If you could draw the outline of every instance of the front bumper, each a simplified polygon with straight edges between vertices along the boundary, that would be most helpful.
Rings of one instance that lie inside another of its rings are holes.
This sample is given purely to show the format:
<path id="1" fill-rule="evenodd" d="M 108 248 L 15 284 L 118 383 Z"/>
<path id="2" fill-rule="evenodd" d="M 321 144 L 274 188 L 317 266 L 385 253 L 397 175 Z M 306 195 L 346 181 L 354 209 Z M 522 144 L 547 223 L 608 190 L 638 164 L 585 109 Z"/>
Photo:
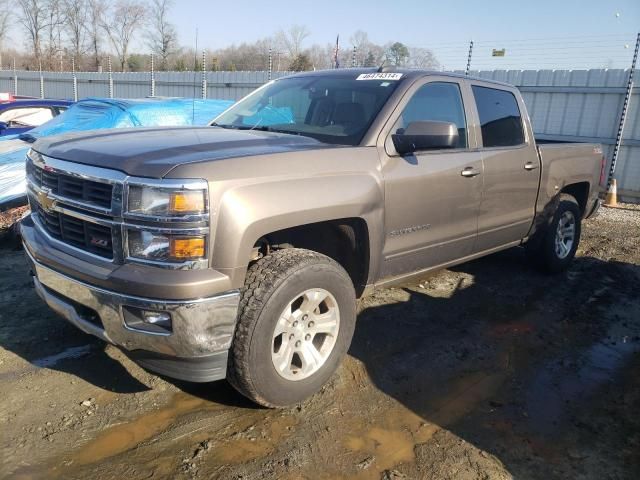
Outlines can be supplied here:
<path id="1" fill-rule="evenodd" d="M 93 286 L 62 274 L 37 261 L 30 253 L 29 247 L 24 245 L 34 276 L 34 283 L 38 294 L 52 309 L 81 330 L 123 348 L 130 353 L 133 359 L 150 370 L 178 379 L 201 382 L 217 380 L 225 377 L 227 355 L 234 333 L 239 300 L 239 291 L 232 291 L 206 298 L 174 301 L 126 295 Z M 170 333 L 148 332 L 132 328 L 125 323 L 124 307 L 154 311 L 170 312 L 173 328 Z"/>

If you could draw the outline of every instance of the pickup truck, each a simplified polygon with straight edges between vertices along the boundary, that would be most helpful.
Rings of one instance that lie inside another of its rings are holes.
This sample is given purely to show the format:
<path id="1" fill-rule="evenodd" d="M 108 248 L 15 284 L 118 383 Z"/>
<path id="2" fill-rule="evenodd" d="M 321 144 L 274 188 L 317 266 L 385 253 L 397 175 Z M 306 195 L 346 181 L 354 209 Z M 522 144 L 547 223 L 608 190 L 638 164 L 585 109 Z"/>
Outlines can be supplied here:
<path id="1" fill-rule="evenodd" d="M 208 126 L 87 132 L 39 139 L 28 153 L 27 170 L 31 214 L 21 221 L 21 234 L 38 294 L 55 311 L 82 330 L 117 345 L 147 370 L 182 380 L 206 382 L 227 378 L 241 393 L 263 406 L 280 407 L 300 402 L 319 389 L 335 371 L 349 347 L 355 327 L 357 299 L 376 289 L 410 281 L 431 272 L 515 246 L 524 246 L 536 265 L 551 273 L 568 268 L 580 241 L 581 221 L 596 211 L 604 166 L 601 146 L 592 144 L 536 144 L 524 102 L 515 86 L 446 73 L 382 68 L 309 72 L 271 81 L 226 110 Z"/>

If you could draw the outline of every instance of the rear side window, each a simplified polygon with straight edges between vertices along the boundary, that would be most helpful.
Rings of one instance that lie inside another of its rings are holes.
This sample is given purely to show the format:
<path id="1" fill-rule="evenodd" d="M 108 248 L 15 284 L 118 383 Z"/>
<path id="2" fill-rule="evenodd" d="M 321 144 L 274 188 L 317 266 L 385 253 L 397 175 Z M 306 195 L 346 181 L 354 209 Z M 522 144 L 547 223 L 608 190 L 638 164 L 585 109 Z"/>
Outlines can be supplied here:
<path id="1" fill-rule="evenodd" d="M 472 86 L 472 88 L 480 119 L 483 143 L 483 147 L 499 147 L 520 145 L 524 143 L 524 135 L 521 116 L 515 96 L 510 92 L 496 89 L 477 86 Z"/>
<path id="2" fill-rule="evenodd" d="M 405 128 L 413 121 L 432 121 L 449 122 L 456 125 L 459 135 L 457 148 L 466 148 L 467 144 L 466 137 L 466 123 L 463 103 L 459 87 L 456 83 L 432 82 L 424 85 L 415 93 L 406 106 L 400 118 L 400 124 L 397 124 L 397 128 Z"/>

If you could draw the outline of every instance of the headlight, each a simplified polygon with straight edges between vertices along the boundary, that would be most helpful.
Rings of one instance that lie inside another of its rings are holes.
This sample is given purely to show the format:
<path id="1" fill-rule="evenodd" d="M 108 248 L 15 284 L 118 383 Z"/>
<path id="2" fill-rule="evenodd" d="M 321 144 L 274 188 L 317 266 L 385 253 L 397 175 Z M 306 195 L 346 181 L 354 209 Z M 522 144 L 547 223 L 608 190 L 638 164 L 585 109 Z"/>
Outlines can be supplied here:
<path id="1" fill-rule="evenodd" d="M 182 261 L 202 259 L 206 256 L 206 240 L 204 236 L 198 235 L 188 236 L 159 233 L 143 230 L 128 230 L 128 242 L 129 256 L 145 260 L 159 261 L 163 262 L 170 261 L 174 261 L 178 262 Z"/>
<path id="2" fill-rule="evenodd" d="M 198 189 L 180 189 L 140 186 L 135 185 L 129 185 L 127 212 L 135 215 L 159 217 L 178 217 L 203 214 L 207 212 L 207 193 L 206 188 Z"/>

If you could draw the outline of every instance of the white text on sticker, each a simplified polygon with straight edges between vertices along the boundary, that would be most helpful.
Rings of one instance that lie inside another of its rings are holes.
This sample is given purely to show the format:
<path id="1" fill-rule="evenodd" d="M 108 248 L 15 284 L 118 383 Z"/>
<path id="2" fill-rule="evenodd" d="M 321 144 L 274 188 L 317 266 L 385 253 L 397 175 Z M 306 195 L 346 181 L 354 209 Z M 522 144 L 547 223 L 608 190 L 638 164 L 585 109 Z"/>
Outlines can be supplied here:
<path id="1" fill-rule="evenodd" d="M 402 77 L 403 73 L 369 73 L 367 74 L 360 74 L 355 80 L 398 80 Z"/>

